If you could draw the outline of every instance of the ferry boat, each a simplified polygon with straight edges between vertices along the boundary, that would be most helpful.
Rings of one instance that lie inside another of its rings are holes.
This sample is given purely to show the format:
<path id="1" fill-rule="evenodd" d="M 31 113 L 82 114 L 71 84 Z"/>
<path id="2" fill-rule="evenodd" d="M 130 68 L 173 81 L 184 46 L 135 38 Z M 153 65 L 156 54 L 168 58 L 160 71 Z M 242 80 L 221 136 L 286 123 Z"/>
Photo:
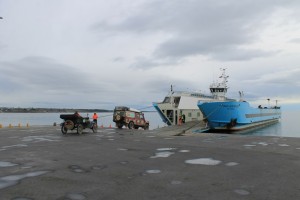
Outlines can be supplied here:
<path id="1" fill-rule="evenodd" d="M 221 83 L 215 82 L 210 85 L 210 89 L 211 95 L 206 95 L 202 93 L 195 92 L 181 91 L 173 91 L 172 85 L 170 91 L 163 101 L 158 103 L 156 102 L 153 103 L 154 108 L 156 109 L 164 123 L 168 125 L 176 125 L 180 123 L 180 118 L 182 119 L 183 123 L 191 121 L 198 121 L 203 120 L 203 114 L 199 109 L 197 105 L 198 101 L 204 102 L 223 101 L 228 101 L 233 99 L 226 99 L 225 95 L 227 91 L 227 87 L 226 83 L 228 78 L 225 74 L 225 69 L 221 77 L 223 81 Z"/>
<path id="2" fill-rule="evenodd" d="M 277 123 L 281 117 L 281 110 L 279 106 L 277 106 L 277 100 L 275 106 L 271 107 L 270 106 L 266 107 L 258 106 L 257 108 L 251 107 L 249 103 L 243 100 L 243 94 L 244 93 L 240 92 L 240 100 L 226 101 L 219 101 L 211 102 L 199 101 L 198 106 L 201 111 L 204 115 L 204 120 L 206 120 L 209 129 L 220 131 L 237 131 L 270 124 Z M 267 100 L 270 101 L 270 99 Z"/>

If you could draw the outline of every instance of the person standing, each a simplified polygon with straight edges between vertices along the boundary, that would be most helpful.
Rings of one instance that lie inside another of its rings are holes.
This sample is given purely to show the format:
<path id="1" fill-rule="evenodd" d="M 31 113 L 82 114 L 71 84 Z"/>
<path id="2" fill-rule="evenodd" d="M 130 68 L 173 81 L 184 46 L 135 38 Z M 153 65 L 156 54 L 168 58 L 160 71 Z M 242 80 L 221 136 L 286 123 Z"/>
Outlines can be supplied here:
<path id="1" fill-rule="evenodd" d="M 94 122 L 97 124 L 97 121 L 98 117 L 97 113 L 94 113 L 93 117 L 92 117 Z"/>

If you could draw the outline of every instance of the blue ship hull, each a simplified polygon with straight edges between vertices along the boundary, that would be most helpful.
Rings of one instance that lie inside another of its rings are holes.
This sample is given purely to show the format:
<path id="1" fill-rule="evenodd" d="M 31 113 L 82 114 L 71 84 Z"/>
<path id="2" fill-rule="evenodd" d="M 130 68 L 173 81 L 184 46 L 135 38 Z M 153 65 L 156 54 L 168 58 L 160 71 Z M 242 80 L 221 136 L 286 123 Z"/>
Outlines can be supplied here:
<path id="1" fill-rule="evenodd" d="M 247 129 L 250 128 L 278 122 L 281 116 L 281 110 L 279 107 L 267 108 L 256 108 L 250 107 L 249 102 L 228 101 L 230 102 L 198 102 L 198 106 L 208 123 L 210 129 L 231 131 Z"/>

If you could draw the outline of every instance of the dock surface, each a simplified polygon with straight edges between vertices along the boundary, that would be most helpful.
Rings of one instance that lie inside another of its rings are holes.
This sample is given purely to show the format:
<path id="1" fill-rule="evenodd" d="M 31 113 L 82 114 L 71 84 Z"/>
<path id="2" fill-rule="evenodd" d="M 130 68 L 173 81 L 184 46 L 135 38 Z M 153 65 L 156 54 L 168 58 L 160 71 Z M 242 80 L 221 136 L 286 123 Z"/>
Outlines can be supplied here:
<path id="1" fill-rule="evenodd" d="M 259 199 L 269 200 L 300 199 L 300 138 L 266 137 L 204 133 L 194 134 L 190 132 L 196 124 L 166 127 L 150 131 L 109 128 L 103 128 L 94 133 L 86 128 L 83 134 L 69 133 L 65 136 L 61 134 L 59 126 L 53 127 L 5 128 L 0 129 L 0 199 L 7 200 L 96 200 L 100 199 L 119 200 L 141 200 L 145 199 L 184 200 L 195 200 L 204 199 L 209 200 L 224 199 L 237 200 L 244 199 L 248 200 Z"/>

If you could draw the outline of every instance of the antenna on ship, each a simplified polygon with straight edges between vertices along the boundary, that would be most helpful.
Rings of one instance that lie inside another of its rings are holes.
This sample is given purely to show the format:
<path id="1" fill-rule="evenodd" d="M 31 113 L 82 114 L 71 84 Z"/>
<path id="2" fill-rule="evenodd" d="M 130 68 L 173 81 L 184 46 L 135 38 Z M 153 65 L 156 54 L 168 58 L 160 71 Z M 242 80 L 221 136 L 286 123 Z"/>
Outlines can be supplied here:
<path id="1" fill-rule="evenodd" d="M 243 91 L 239 91 L 240 101 L 240 102 L 244 101 L 244 95 Z"/>

